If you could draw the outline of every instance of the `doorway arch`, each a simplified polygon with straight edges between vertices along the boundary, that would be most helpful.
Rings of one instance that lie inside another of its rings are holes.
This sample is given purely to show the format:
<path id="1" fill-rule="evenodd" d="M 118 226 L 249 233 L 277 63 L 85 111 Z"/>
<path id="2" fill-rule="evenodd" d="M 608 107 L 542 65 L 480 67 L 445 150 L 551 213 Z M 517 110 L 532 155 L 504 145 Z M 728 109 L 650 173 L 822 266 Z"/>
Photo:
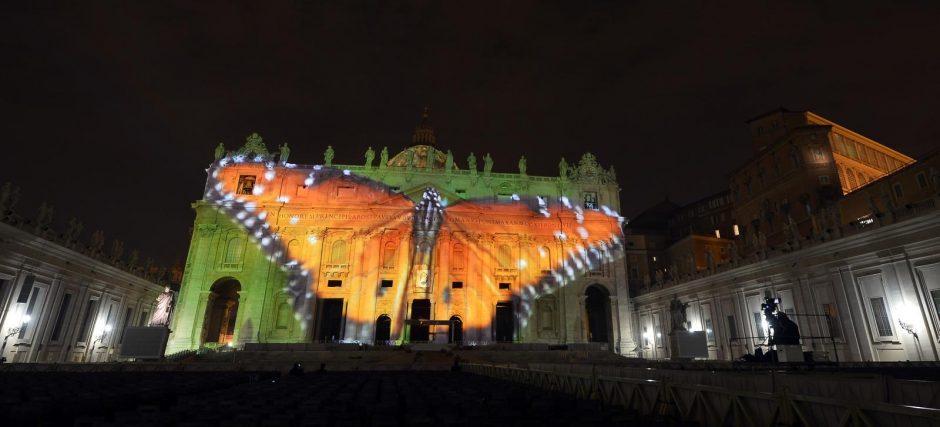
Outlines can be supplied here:
<path id="1" fill-rule="evenodd" d="M 448 343 L 453 344 L 461 344 L 463 341 L 463 328 L 462 321 L 459 316 L 454 315 L 449 319 L 450 323 L 448 337 Z"/>
<path id="2" fill-rule="evenodd" d="M 374 345 L 387 345 L 390 340 L 391 324 L 391 318 L 387 315 L 383 314 L 378 317 L 376 321 L 375 332 L 375 338 Z"/>
<path id="3" fill-rule="evenodd" d="M 612 334 L 610 297 L 608 291 L 602 286 L 595 284 L 587 287 L 585 291 L 585 307 L 587 323 L 587 340 L 591 342 L 610 343 Z"/>
<path id="4" fill-rule="evenodd" d="M 241 286 L 238 280 L 231 278 L 225 278 L 218 281 L 211 286 L 207 304 L 203 332 L 203 343 L 216 343 L 223 345 L 230 343 L 234 334 L 238 309 Z"/>

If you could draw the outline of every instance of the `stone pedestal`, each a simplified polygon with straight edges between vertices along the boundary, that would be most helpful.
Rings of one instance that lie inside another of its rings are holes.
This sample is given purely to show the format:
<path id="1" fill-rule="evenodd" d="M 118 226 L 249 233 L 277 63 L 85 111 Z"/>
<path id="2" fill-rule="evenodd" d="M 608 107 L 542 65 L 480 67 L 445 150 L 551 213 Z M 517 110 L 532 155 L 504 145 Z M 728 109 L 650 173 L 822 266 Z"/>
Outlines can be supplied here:
<path id="1" fill-rule="evenodd" d="M 690 360 L 697 358 L 708 358 L 708 352 L 706 334 L 704 331 L 690 331 L 678 330 L 669 333 L 670 347 L 670 359 L 675 361 Z"/>

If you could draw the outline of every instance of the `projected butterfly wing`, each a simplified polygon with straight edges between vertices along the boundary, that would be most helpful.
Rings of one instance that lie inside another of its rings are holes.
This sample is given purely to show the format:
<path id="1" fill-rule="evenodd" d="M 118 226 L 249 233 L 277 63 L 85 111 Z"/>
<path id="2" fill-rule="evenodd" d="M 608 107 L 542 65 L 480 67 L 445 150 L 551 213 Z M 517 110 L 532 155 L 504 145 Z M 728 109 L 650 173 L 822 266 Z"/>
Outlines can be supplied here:
<path id="1" fill-rule="evenodd" d="M 460 201 L 447 208 L 442 226 L 455 235 L 476 236 L 482 231 L 495 236 L 502 234 L 525 236 L 538 246 L 535 253 L 516 253 L 511 245 L 502 245 L 499 240 L 482 244 L 478 239 L 464 239 L 469 246 L 469 253 L 481 259 L 490 259 L 497 268 L 497 276 L 502 270 L 520 279 L 512 293 L 521 305 L 517 314 L 522 318 L 527 318 L 537 297 L 551 293 L 593 271 L 597 271 L 615 260 L 621 243 L 621 218 L 616 212 L 604 207 L 599 210 L 586 210 L 571 204 L 565 196 L 551 201 L 538 197 L 515 197 L 512 201 L 472 200 Z M 496 291 L 497 283 L 483 283 Z"/>
<path id="2" fill-rule="evenodd" d="M 328 224 L 330 228 L 355 230 L 359 233 L 371 233 L 393 228 L 410 234 L 415 204 L 382 183 L 338 169 L 323 167 L 300 169 L 278 166 L 271 162 L 239 162 L 224 159 L 212 166 L 205 197 L 234 222 L 240 225 L 266 259 L 282 270 L 287 277 L 284 291 L 289 295 L 296 315 L 310 317 L 311 311 L 309 305 L 316 297 L 312 284 L 315 277 L 323 273 L 315 268 L 343 268 L 329 262 L 322 263 L 309 257 L 316 245 L 323 245 L 322 235 L 310 234 L 299 240 L 295 229 L 302 230 L 311 223 Z M 339 207 L 346 207 L 344 215 L 335 213 Z M 345 253 L 346 257 L 362 255 Z M 354 234 L 351 238 L 361 237 Z"/>

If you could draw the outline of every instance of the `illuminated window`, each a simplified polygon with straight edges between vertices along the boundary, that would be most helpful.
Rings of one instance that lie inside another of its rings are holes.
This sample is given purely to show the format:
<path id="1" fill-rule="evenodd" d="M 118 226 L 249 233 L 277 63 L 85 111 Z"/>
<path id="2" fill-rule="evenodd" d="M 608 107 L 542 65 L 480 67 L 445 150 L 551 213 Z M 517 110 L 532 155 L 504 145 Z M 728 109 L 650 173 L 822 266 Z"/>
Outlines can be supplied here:
<path id="1" fill-rule="evenodd" d="M 598 201 L 596 192 L 584 192 L 584 208 L 591 209 L 598 209 Z"/>
<path id="2" fill-rule="evenodd" d="M 235 237 L 229 239 L 226 245 L 222 268 L 236 268 L 242 260 L 244 249 L 244 245 L 241 238 Z"/>
<path id="3" fill-rule="evenodd" d="M 380 284 L 382 288 L 392 288 L 393 286 L 393 280 L 389 279 L 383 279 Z"/>
<path id="4" fill-rule="evenodd" d="M 738 225 L 734 223 L 733 228 L 733 232 L 734 236 L 739 236 L 740 234 L 740 230 Z"/>
<path id="5" fill-rule="evenodd" d="M 253 194 L 253 190 L 255 185 L 256 179 L 256 175 L 241 175 L 238 180 L 237 191 L 238 194 L 249 195 Z"/>
<path id="6" fill-rule="evenodd" d="M 511 258 L 512 254 L 509 245 L 503 244 L 498 247 L 498 262 L 499 268 L 511 268 L 512 266 Z"/>
<path id="7" fill-rule="evenodd" d="M 39 298 L 39 293 L 41 288 L 37 287 L 33 287 L 32 291 L 27 308 L 25 312 L 26 316 L 32 317 L 36 303 Z M 22 339 L 25 337 L 28 329 L 31 324 L 30 322 L 24 322 L 21 326 L 19 332 L 18 338 Z"/>
<path id="8" fill-rule="evenodd" d="M 465 250 L 464 245 L 460 243 L 456 243 L 453 247 L 452 264 L 452 268 L 456 270 L 461 270 L 465 268 L 466 253 Z"/>
<path id="9" fill-rule="evenodd" d="M 453 282 L 452 283 L 452 289 L 462 289 L 463 287 L 463 282 L 461 281 L 455 281 Z"/>
<path id="10" fill-rule="evenodd" d="M 760 312 L 754 312 L 753 315 L 754 316 L 755 328 L 759 338 L 762 340 L 765 338 L 765 330 L 763 324 L 764 323 L 763 314 Z"/>
<path id="11" fill-rule="evenodd" d="M 546 272 L 551 270 L 551 252 L 549 248 L 545 246 L 541 246 L 539 249 L 539 268 L 541 272 Z"/>
<path id="12" fill-rule="evenodd" d="M 394 242 L 386 242 L 384 247 L 383 256 L 383 267 L 389 269 L 394 268 L 397 260 L 397 244 Z"/>
<path id="13" fill-rule="evenodd" d="M 345 264 L 347 259 L 347 243 L 343 240 L 337 240 L 332 244 L 331 251 L 331 264 Z"/>
<path id="14" fill-rule="evenodd" d="M 704 320 L 707 343 L 710 345 L 715 345 L 715 335 L 713 329 L 712 318 L 707 318 Z"/>
<path id="15" fill-rule="evenodd" d="M 337 287 L 341 287 L 342 285 L 342 280 L 328 280 L 327 285 L 327 287 L 335 288 Z"/>

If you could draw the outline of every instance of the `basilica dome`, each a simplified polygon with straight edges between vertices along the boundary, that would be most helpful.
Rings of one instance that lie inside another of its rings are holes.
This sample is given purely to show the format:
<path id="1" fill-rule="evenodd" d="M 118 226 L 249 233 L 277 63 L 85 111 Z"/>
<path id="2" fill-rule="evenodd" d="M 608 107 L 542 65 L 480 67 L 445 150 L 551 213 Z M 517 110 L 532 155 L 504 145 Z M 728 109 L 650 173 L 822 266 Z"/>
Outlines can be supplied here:
<path id="1" fill-rule="evenodd" d="M 397 167 L 406 167 L 411 163 L 412 168 L 419 169 L 427 168 L 430 157 L 431 164 L 431 168 L 436 169 L 444 169 L 447 161 L 447 153 L 436 148 L 436 138 L 433 128 L 430 123 L 429 112 L 429 108 L 426 107 L 422 115 L 422 121 L 415 129 L 412 140 L 413 145 L 398 153 L 387 162 L 386 166 Z M 458 169 L 455 164 L 453 168 Z"/>

